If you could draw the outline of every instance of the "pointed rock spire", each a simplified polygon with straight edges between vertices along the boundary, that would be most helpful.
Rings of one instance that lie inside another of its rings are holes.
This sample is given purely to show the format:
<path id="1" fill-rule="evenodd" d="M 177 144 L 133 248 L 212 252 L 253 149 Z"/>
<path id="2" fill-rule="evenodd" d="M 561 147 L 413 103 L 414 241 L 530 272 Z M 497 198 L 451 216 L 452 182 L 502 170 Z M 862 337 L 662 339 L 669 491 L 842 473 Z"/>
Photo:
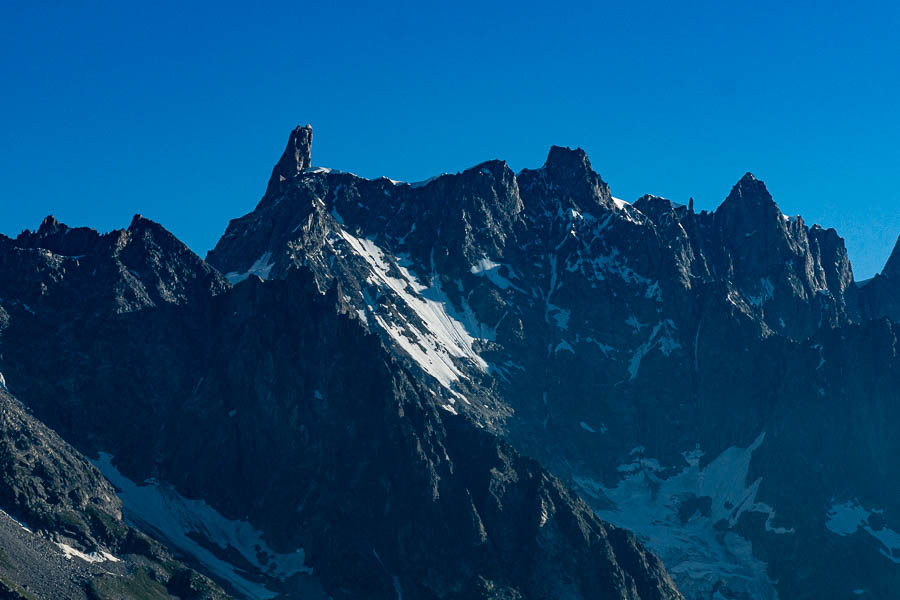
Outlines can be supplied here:
<path id="1" fill-rule="evenodd" d="M 308 123 L 306 126 L 297 126 L 291 133 L 285 151 L 274 168 L 267 187 L 267 195 L 277 189 L 283 181 L 290 179 L 311 166 L 312 127 Z"/>
<path id="2" fill-rule="evenodd" d="M 752 173 L 748 172 L 735 184 L 728 196 L 715 211 L 716 220 L 733 232 L 737 230 L 745 229 L 750 231 L 768 224 L 781 222 L 781 213 L 763 182 L 755 177 Z"/>

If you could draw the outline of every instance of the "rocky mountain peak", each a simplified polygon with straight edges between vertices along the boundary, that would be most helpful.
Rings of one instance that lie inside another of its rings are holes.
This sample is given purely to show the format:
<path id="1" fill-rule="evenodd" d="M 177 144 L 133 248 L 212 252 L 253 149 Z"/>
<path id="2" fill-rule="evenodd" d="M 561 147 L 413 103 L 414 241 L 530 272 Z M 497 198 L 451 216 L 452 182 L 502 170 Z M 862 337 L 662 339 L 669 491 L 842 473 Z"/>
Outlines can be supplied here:
<path id="1" fill-rule="evenodd" d="M 725 230 L 727 238 L 738 239 L 742 233 L 760 230 L 769 230 L 782 224 L 781 213 L 764 183 L 748 172 L 735 184 L 729 194 L 715 212 L 715 218 Z"/>
<path id="2" fill-rule="evenodd" d="M 739 203 L 748 206 L 765 206 L 774 205 L 774 202 L 763 181 L 759 180 L 752 173 L 747 172 L 734 186 L 722 206 Z"/>
<path id="3" fill-rule="evenodd" d="M 666 198 L 650 194 L 646 194 L 634 202 L 633 206 L 642 213 L 650 217 L 654 222 L 658 222 L 667 217 L 675 215 L 682 216 L 685 211 L 684 205 L 673 202 Z"/>
<path id="4" fill-rule="evenodd" d="M 519 175 L 519 186 L 525 189 L 530 199 L 523 199 L 527 205 L 531 203 L 538 214 L 548 211 L 555 214 L 560 208 L 564 211 L 570 208 L 590 212 L 608 210 L 613 207 L 608 185 L 599 176 L 594 170 L 584 150 L 580 148 L 573 149 L 559 146 L 551 146 L 543 168 L 536 170 L 525 169 Z"/>
<path id="5" fill-rule="evenodd" d="M 158 248 L 164 248 L 168 251 L 182 255 L 189 256 L 192 262 L 200 257 L 195 257 L 191 251 L 173 234 L 160 224 L 139 214 L 135 214 L 127 230 L 133 240 L 144 240 L 145 243 L 149 243 Z"/>
<path id="6" fill-rule="evenodd" d="M 311 166 L 312 127 L 308 124 L 304 126 L 297 126 L 291 133 L 285 150 L 274 168 L 267 187 L 267 194 L 277 189 L 281 182 L 290 179 Z"/>
<path id="7" fill-rule="evenodd" d="M 864 314 L 869 318 L 877 318 L 886 317 L 900 323 L 900 238 L 898 238 L 893 250 L 885 265 L 884 269 L 871 280 L 861 283 L 859 289 Z"/>
<path id="8" fill-rule="evenodd" d="M 37 231 L 25 230 L 15 238 L 15 245 L 24 248 L 42 248 L 57 254 L 71 256 L 87 254 L 97 243 L 101 236 L 94 230 L 84 227 L 70 227 L 56 220 L 54 216 L 50 215 L 43 220 Z"/>
<path id="9" fill-rule="evenodd" d="M 883 275 L 892 279 L 900 279 L 900 236 L 898 239 L 890 256 L 882 272 Z"/>
<path id="10" fill-rule="evenodd" d="M 584 150 L 580 148 L 573 149 L 554 145 L 550 149 L 544 167 L 549 171 L 574 175 L 579 175 L 592 172 L 592 166 Z"/>
<path id="11" fill-rule="evenodd" d="M 56 232 L 61 226 L 57 219 L 52 215 L 48 215 L 42 222 L 38 230 L 38 235 L 48 235 Z"/>
<path id="12" fill-rule="evenodd" d="M 128 229 L 131 230 L 139 227 L 142 225 L 142 221 L 146 221 L 145 220 L 142 214 L 137 213 L 133 217 Z"/>

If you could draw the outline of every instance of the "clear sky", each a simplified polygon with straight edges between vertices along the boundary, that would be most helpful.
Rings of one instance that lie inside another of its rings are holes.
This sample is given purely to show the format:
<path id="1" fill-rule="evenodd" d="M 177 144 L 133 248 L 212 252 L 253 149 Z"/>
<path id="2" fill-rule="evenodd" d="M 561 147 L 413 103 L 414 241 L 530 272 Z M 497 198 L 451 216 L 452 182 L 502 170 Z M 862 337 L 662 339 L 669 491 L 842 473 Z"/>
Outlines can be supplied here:
<path id="1" fill-rule="evenodd" d="M 363 175 L 413 181 L 494 158 L 506 159 L 514 170 L 542 165 L 550 144 L 583 147 L 616 196 L 630 201 L 648 192 L 683 202 L 693 195 L 698 209 L 714 209 L 746 170 L 764 180 L 783 211 L 838 230 L 845 237 L 858 280 L 880 270 L 900 232 L 900 13 L 897 3 L 715 2 L 460 2 L 285 3 L 51 2 L 4 0 L 0 12 L 0 233 L 15 234 L 51 213 L 64 222 L 105 230 L 127 226 L 135 212 L 161 222 L 201 255 L 214 245 L 228 221 L 253 209 L 293 126 L 310 122 L 314 127 L 313 163 Z"/>

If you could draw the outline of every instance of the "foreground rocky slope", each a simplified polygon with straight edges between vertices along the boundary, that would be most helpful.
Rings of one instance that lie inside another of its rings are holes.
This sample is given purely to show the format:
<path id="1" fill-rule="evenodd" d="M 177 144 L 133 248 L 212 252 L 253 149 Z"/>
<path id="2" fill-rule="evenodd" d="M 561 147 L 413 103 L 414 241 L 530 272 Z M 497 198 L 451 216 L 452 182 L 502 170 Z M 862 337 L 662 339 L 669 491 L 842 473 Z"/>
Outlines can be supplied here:
<path id="1" fill-rule="evenodd" d="M 311 269 L 318 287 L 355 314 L 444 406 L 498 433 L 569 481 L 603 518 L 632 529 L 661 556 L 681 588 L 690 598 L 748 598 L 891 597 L 898 575 L 900 516 L 893 473 L 900 456 L 888 432 L 897 426 L 896 306 L 900 293 L 899 251 L 872 281 L 856 284 L 842 238 L 835 232 L 782 214 L 763 183 L 748 172 L 713 213 L 649 195 L 629 203 L 613 197 L 582 151 L 553 146 L 543 167 L 514 173 L 501 161 L 489 161 L 459 173 L 410 184 L 311 167 L 311 128 L 295 130 L 261 201 L 252 212 L 232 222 L 206 259 L 235 283 L 251 276 L 281 280 L 297 269 Z"/>
<path id="2" fill-rule="evenodd" d="M 599 520 L 586 504 L 533 461 L 453 408 L 458 392 L 435 395 L 425 380 L 393 359 L 378 337 L 367 334 L 360 317 L 337 284 L 322 295 L 312 271 L 292 268 L 280 280 L 265 282 L 252 275 L 234 288 L 160 226 L 137 216 L 128 229 L 103 235 L 84 229 L 71 229 L 48 218 L 37 232 L 0 240 L 0 285 L 3 315 L 0 350 L 6 383 L 41 419 L 93 458 L 94 465 L 115 485 L 127 520 L 162 540 L 240 597 L 429 598 L 681 598 L 660 562 L 629 533 Z"/>
<path id="3" fill-rule="evenodd" d="M 112 485 L 80 454 L 37 420 L 3 388 L 0 394 L 0 507 L 0 596 L 7 598 L 90 598 L 94 599 L 149 598 L 221 599 L 228 597 L 218 586 L 174 559 L 164 546 L 123 522 L 121 504 Z"/>

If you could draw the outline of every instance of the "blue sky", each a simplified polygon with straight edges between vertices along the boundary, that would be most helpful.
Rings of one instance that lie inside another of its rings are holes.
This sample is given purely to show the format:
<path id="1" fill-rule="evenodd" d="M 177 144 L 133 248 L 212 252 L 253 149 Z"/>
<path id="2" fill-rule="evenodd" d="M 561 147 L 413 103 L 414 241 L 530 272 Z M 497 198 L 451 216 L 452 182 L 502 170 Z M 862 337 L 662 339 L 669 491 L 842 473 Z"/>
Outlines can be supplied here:
<path id="1" fill-rule="evenodd" d="M 0 232 L 15 234 L 51 213 L 67 223 L 106 230 L 126 226 L 135 212 L 161 222 L 203 256 L 231 219 L 254 208 L 293 125 L 310 122 L 314 128 L 313 163 L 366 175 L 413 181 L 494 158 L 506 159 L 514 169 L 541 165 L 551 144 L 583 147 L 616 196 L 629 200 L 650 192 L 684 202 L 692 195 L 698 208 L 714 209 L 746 170 L 764 180 L 783 211 L 838 230 L 846 240 L 858 279 L 881 269 L 900 231 L 900 116 L 900 7 L 884 1 L 853 9 L 845 3 L 773 3 L 570 2 L 558 7 L 546 2 L 359 3 L 295 2 L 249 8 L 242 3 L 48 3 L 7 0 L 0 9 Z"/>

